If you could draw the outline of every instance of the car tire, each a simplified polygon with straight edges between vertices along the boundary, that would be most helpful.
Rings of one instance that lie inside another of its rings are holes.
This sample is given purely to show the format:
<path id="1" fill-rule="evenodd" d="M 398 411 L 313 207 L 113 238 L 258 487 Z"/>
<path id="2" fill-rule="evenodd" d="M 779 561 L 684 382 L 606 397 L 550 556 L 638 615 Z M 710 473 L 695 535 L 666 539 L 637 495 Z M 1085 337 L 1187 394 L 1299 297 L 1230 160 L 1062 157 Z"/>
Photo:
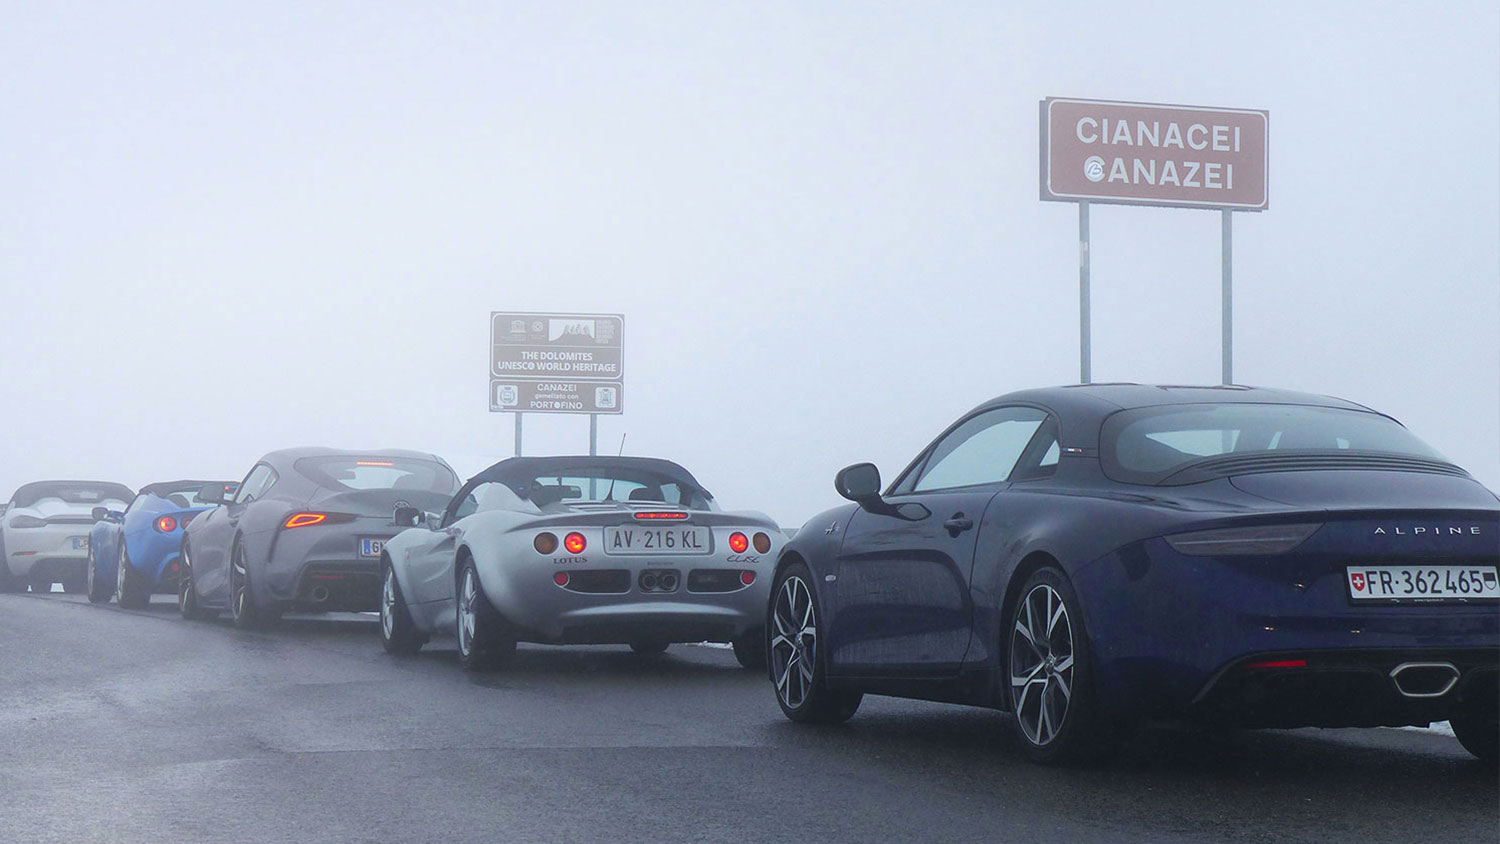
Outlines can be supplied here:
<path id="1" fill-rule="evenodd" d="M 380 615 L 382 645 L 387 653 L 399 655 L 411 655 L 417 653 L 429 638 L 416 628 L 392 566 L 387 562 L 383 567 L 381 604 L 379 609 Z"/>
<path id="2" fill-rule="evenodd" d="M 231 553 L 230 580 L 230 610 L 232 622 L 235 627 L 242 630 L 266 629 L 274 625 L 280 614 L 256 604 L 251 586 L 246 555 L 242 544 L 238 540 L 234 543 Z"/>
<path id="3" fill-rule="evenodd" d="M 117 565 L 117 574 L 116 595 L 119 606 L 128 609 L 142 609 L 149 605 L 150 595 L 144 578 L 129 561 L 128 552 L 123 537 L 121 537 Z"/>
<path id="4" fill-rule="evenodd" d="M 476 671 L 493 670 L 506 664 L 514 657 L 516 642 L 503 618 L 487 597 L 472 560 L 463 559 L 459 573 L 456 606 L 456 627 L 460 664 L 465 670 Z"/>
<path id="5" fill-rule="evenodd" d="M 658 656 L 664 654 L 668 649 L 670 643 L 661 641 L 640 641 L 630 643 L 630 647 L 633 652 L 639 655 L 648 656 Z"/>
<path id="6" fill-rule="evenodd" d="M 88 553 L 86 574 L 87 582 L 87 595 L 90 603 L 107 603 L 113 596 L 113 591 L 107 591 L 107 584 L 98 574 L 98 567 L 92 543 Z"/>
<path id="7" fill-rule="evenodd" d="M 178 607 L 181 617 L 187 620 L 206 620 L 214 617 L 218 614 L 212 610 L 203 607 L 196 591 L 186 542 L 184 541 L 180 558 L 181 571 L 178 586 Z"/>
<path id="8" fill-rule="evenodd" d="M 1062 763 L 1085 760 L 1105 753 L 1111 745 L 1094 684 L 1091 642 L 1083 623 L 1078 596 L 1063 573 L 1053 568 L 1042 568 L 1032 574 L 1021 588 L 1014 606 L 1008 610 L 1002 650 L 1006 655 L 1004 682 L 1015 735 L 1028 758 L 1037 763 Z"/>
<path id="9" fill-rule="evenodd" d="M 1475 757 L 1492 765 L 1500 761 L 1500 702 L 1495 699 L 1493 683 L 1482 695 L 1471 688 L 1463 699 L 1450 715 L 1449 723 L 1460 744 Z"/>
<path id="10" fill-rule="evenodd" d="M 830 688 L 827 683 L 826 650 L 820 647 L 821 639 L 818 627 L 820 613 L 811 573 L 803 563 L 793 563 L 780 573 L 775 583 L 767 615 L 768 658 L 777 701 L 785 717 L 795 722 L 813 724 L 837 724 L 846 721 L 855 714 L 862 700 L 862 693 Z"/>
<path id="11" fill-rule="evenodd" d="M 743 635 L 732 640 L 733 653 L 741 667 L 745 669 L 765 671 L 766 667 L 767 638 L 765 629 L 761 628 L 750 631 Z"/>

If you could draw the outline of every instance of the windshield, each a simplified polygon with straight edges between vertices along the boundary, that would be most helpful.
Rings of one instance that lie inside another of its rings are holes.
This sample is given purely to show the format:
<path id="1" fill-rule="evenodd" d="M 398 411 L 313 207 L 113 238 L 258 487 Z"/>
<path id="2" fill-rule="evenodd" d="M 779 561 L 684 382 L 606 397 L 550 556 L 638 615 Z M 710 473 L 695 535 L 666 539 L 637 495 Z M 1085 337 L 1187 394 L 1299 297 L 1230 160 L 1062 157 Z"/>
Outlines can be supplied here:
<path id="1" fill-rule="evenodd" d="M 1394 420 L 1372 412 L 1305 405 L 1234 403 L 1175 405 L 1124 411 L 1111 416 L 1102 427 L 1100 455 L 1105 473 L 1115 480 L 1130 483 L 1155 484 L 1192 462 L 1223 455 L 1288 452 L 1309 453 L 1370 453 L 1441 460 L 1442 456 Z"/>
<path id="2" fill-rule="evenodd" d="M 602 469 L 595 472 L 540 476 L 533 478 L 526 487 L 525 496 L 539 507 L 554 503 L 635 501 L 659 503 L 696 510 L 710 510 L 711 506 L 708 499 L 698 491 L 665 476 L 636 471 L 624 472 Z"/>
<path id="3" fill-rule="evenodd" d="M 336 456 L 330 457 L 306 458 L 296 461 L 295 469 L 323 488 L 338 491 L 390 489 L 452 494 L 459 486 L 457 478 L 448 467 L 436 461 L 399 457 L 371 457 L 367 458 Z"/>

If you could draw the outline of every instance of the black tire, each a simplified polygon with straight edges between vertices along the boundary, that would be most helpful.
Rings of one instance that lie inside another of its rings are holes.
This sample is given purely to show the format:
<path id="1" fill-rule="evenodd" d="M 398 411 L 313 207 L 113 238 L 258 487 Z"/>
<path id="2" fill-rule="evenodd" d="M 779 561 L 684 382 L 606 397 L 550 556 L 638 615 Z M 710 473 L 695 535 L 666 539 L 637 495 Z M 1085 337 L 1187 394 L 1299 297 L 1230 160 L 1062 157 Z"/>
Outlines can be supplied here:
<path id="1" fill-rule="evenodd" d="M 108 589 L 107 581 L 99 577 L 97 562 L 94 549 L 91 543 L 88 554 L 86 574 L 87 582 L 87 595 L 90 603 L 107 603 L 113 596 L 113 592 Z"/>
<path id="2" fill-rule="evenodd" d="M 742 668 L 752 670 L 765 671 L 767 666 L 766 657 L 767 636 L 764 628 L 749 631 L 743 636 L 736 638 L 732 641 L 734 655 Z"/>
<path id="3" fill-rule="evenodd" d="M 630 643 L 630 648 L 637 654 L 647 656 L 656 656 L 664 654 L 667 650 L 670 643 L 661 641 L 639 641 Z"/>
<path id="4" fill-rule="evenodd" d="M 188 620 L 207 620 L 216 616 L 217 612 L 203 607 L 195 588 L 189 556 L 187 544 L 184 540 L 180 557 L 180 566 L 181 570 L 178 587 L 178 607 L 181 617 Z"/>
<path id="5" fill-rule="evenodd" d="M 1009 609 L 1001 646 L 1006 658 L 1005 682 L 1012 724 L 1020 746 L 1032 761 L 1046 764 L 1079 761 L 1103 755 L 1113 744 L 1094 686 L 1092 651 L 1077 595 L 1064 575 L 1056 569 L 1043 568 L 1032 574 L 1019 591 L 1015 605 Z"/>
<path id="6" fill-rule="evenodd" d="M 459 573 L 456 606 L 456 620 L 460 663 L 465 670 L 476 671 L 492 670 L 501 667 L 513 659 L 516 647 L 516 641 L 504 619 L 486 596 L 472 560 L 462 559 Z"/>
<path id="7" fill-rule="evenodd" d="M 793 722 L 813 724 L 837 724 L 848 720 L 858 709 L 863 697 L 862 693 L 832 688 L 827 685 L 826 650 L 820 647 L 821 639 L 818 630 L 819 609 L 810 571 L 803 563 L 794 563 L 781 572 L 776 581 L 767 615 L 767 629 L 769 633 L 768 658 L 777 701 L 784 715 Z"/>
<path id="8" fill-rule="evenodd" d="M 416 628 L 392 566 L 387 561 L 382 568 L 382 591 L 380 607 L 381 635 L 382 645 L 387 653 L 399 655 L 411 655 L 417 653 L 429 638 Z"/>
<path id="9" fill-rule="evenodd" d="M 250 579 L 246 554 L 241 543 L 236 541 L 231 552 L 230 581 L 230 610 L 232 622 L 236 628 L 244 630 L 266 629 L 273 626 L 279 618 L 279 613 L 256 604 L 253 591 L 250 587 Z"/>
<path id="10" fill-rule="evenodd" d="M 1465 696 L 1451 714 L 1449 723 L 1461 745 L 1476 758 L 1493 765 L 1500 761 L 1500 699 L 1497 699 L 1495 683 L 1475 683 L 1465 690 Z"/>
<path id="11" fill-rule="evenodd" d="M 120 607 L 128 609 L 141 609 L 149 606 L 150 594 L 145 579 L 130 563 L 126 546 L 122 535 L 117 562 L 117 579 L 116 598 Z"/>

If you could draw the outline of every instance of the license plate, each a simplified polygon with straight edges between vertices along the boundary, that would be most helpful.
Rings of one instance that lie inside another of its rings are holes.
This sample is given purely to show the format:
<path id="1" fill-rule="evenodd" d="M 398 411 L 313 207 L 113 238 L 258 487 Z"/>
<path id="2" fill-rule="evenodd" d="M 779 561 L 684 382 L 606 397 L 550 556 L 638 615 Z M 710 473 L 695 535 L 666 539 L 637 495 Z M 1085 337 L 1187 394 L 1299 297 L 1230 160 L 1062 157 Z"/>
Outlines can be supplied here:
<path id="1" fill-rule="evenodd" d="M 1500 599 L 1500 580 L 1495 566 L 1470 566 L 1435 565 L 1431 566 L 1351 566 L 1346 568 L 1346 578 L 1350 597 L 1356 601 L 1439 601 L 1463 599 Z"/>
<path id="2" fill-rule="evenodd" d="M 605 527 L 605 553 L 613 555 L 685 555 L 709 553 L 709 530 L 705 527 L 672 527 L 648 528 L 632 526 L 630 527 Z"/>
<path id="3" fill-rule="evenodd" d="M 87 549 L 89 546 L 89 537 L 85 536 L 80 537 L 71 537 L 71 547 L 74 549 Z"/>
<path id="4" fill-rule="evenodd" d="M 361 538 L 359 552 L 360 557 L 377 558 L 380 556 L 383 549 L 384 540 L 377 539 Z"/>

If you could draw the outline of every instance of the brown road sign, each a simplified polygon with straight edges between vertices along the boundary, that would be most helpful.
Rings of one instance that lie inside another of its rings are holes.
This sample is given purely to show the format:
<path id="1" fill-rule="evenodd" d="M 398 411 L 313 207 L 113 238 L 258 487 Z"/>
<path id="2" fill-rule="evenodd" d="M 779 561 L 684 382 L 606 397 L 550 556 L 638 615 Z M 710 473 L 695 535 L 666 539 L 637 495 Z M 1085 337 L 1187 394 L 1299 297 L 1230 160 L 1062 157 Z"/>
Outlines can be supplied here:
<path id="1" fill-rule="evenodd" d="M 621 340 L 623 319 L 617 315 L 492 312 L 490 373 L 493 378 L 516 379 L 622 380 L 623 375 Z"/>
<path id="2" fill-rule="evenodd" d="M 1040 103 L 1041 153 L 1040 190 L 1042 200 L 1264 210 L 1268 207 L 1268 111 L 1058 98 L 1048 98 Z"/>

